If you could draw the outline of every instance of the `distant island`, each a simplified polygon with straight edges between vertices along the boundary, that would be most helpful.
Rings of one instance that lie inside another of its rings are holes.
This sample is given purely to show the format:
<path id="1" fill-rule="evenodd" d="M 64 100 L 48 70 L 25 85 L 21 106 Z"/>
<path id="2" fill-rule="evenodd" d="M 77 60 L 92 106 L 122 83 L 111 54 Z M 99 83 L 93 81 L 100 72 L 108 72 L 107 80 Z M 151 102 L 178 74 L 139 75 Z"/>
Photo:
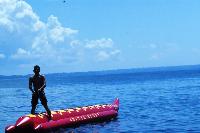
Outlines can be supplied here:
<path id="1" fill-rule="evenodd" d="M 122 69 L 108 70 L 96 71 L 80 72 L 64 73 L 57 73 L 47 74 L 50 75 L 63 75 L 61 74 L 67 75 L 65 74 L 72 75 L 100 75 L 117 74 L 135 73 L 138 73 L 143 72 L 141 73 L 148 72 L 161 72 L 163 71 L 168 72 L 173 71 L 171 72 L 176 71 L 190 71 L 188 70 L 196 71 L 194 70 L 198 71 L 199 70 L 200 72 L 200 65 L 183 65 L 181 66 L 171 66 L 155 67 L 150 67 L 138 68 Z"/>
<path id="2" fill-rule="evenodd" d="M 69 73 L 65 72 L 61 73 L 50 73 L 44 74 L 48 76 L 60 75 L 77 76 L 83 76 L 102 75 L 117 74 L 121 74 L 136 73 L 140 73 L 157 72 L 162 72 L 185 71 L 191 71 L 189 70 L 196 71 L 200 71 L 200 65 L 183 65 L 181 66 L 171 66 L 155 67 L 150 67 L 138 68 L 122 69 L 109 70 L 95 71 L 79 72 L 73 72 Z M 8 77 L 19 77 L 24 76 L 26 77 L 32 74 L 27 74 L 29 75 L 17 75 L 5 76 Z M 5 77 L 4 75 L 0 75 L 0 77 Z"/>

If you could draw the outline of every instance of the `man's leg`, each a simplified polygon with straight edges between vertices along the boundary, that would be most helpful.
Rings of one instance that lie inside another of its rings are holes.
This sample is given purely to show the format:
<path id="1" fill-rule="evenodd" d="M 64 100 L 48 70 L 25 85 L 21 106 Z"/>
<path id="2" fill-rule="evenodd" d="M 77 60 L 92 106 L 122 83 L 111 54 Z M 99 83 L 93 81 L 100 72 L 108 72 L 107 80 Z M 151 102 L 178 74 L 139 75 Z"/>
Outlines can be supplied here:
<path id="1" fill-rule="evenodd" d="M 45 104 L 43 105 L 49 116 L 51 119 L 51 113 L 50 109 L 49 109 L 47 104 Z"/>
<path id="2" fill-rule="evenodd" d="M 32 99 L 31 103 L 32 105 L 31 114 L 35 114 L 35 110 L 38 103 L 38 97 L 34 92 L 32 95 Z"/>
<path id="3" fill-rule="evenodd" d="M 40 93 L 40 100 L 45 109 L 46 110 L 50 120 L 51 118 L 51 112 L 47 104 L 47 100 L 44 92 Z"/>
<path id="4" fill-rule="evenodd" d="M 35 115 L 33 114 L 35 114 L 36 105 L 32 105 L 31 114 Z"/>

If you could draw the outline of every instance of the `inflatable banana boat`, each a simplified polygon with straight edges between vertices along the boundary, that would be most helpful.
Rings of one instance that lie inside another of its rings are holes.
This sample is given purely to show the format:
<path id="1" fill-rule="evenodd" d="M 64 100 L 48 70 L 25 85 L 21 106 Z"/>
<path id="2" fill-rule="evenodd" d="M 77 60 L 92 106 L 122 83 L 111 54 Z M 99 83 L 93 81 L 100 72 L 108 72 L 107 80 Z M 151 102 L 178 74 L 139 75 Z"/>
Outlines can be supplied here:
<path id="1" fill-rule="evenodd" d="M 119 100 L 117 97 L 112 104 L 101 104 L 89 106 L 79 107 L 67 109 L 63 110 L 51 111 L 51 120 L 48 120 L 48 116 L 47 113 L 43 113 L 35 115 L 30 114 L 21 117 L 17 120 L 15 125 L 11 125 L 6 127 L 5 130 L 6 133 L 23 133 L 21 132 L 36 133 L 47 132 L 56 129 L 76 126 L 84 123 L 88 123 L 96 121 L 96 122 L 101 121 L 108 120 L 114 118 L 118 115 L 119 105 Z"/>

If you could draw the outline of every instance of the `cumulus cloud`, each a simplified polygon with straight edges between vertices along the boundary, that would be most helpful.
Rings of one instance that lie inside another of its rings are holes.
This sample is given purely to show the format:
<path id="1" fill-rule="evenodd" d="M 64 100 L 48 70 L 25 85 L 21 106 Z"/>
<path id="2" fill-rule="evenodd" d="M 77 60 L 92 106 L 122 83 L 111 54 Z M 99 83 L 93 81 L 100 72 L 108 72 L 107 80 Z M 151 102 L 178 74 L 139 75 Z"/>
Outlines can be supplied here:
<path id="1" fill-rule="evenodd" d="M 113 51 L 108 51 L 110 52 L 104 51 L 99 51 L 97 55 L 97 59 L 100 61 L 104 61 L 114 57 L 116 57 L 122 52 L 119 50 L 115 50 Z"/>
<path id="2" fill-rule="evenodd" d="M 3 26 L 9 30 L 11 32 L 20 32 L 26 29 L 31 30 L 33 30 L 33 25 L 37 24 L 38 26 L 39 24 L 39 17 L 32 11 L 32 7 L 24 1 L 14 0 L 1 0 L 0 3 L 0 25 Z M 41 26 L 41 23 L 40 24 Z"/>
<path id="3" fill-rule="evenodd" d="M 92 40 L 86 40 L 85 43 L 84 47 L 87 52 L 89 51 L 89 50 L 93 52 L 92 56 L 93 55 L 95 56 L 91 57 L 90 56 L 90 60 L 102 61 L 106 61 L 112 59 L 118 58 L 119 54 L 120 56 L 121 51 L 115 47 L 114 42 L 111 38 L 100 38 L 102 39 Z M 94 59 L 91 59 L 92 58 Z"/>
<path id="4" fill-rule="evenodd" d="M 85 47 L 90 49 L 95 48 L 112 48 L 114 43 L 113 44 L 113 40 L 109 38 L 107 39 L 103 38 L 98 40 L 93 40 L 87 41 Z"/>
<path id="5" fill-rule="evenodd" d="M 46 25 L 47 25 L 49 32 L 48 30 L 49 38 L 55 43 L 64 42 L 65 37 L 69 37 L 74 34 L 77 34 L 78 32 L 79 31 L 68 28 L 62 27 L 61 23 L 58 21 L 57 17 L 56 17 L 52 15 L 48 18 L 48 21 Z"/>
<path id="6" fill-rule="evenodd" d="M 110 54 L 116 56 L 114 55 L 118 55 L 122 52 L 121 51 L 117 49 L 115 50 L 110 52 Z"/>
<path id="7" fill-rule="evenodd" d="M 108 59 L 110 56 L 110 54 L 105 51 L 99 51 L 98 55 L 96 56 L 98 56 L 98 60 L 102 60 L 101 61 Z"/>
<path id="8" fill-rule="evenodd" d="M 11 56 L 13 59 L 26 58 L 24 57 L 29 58 L 31 55 L 30 51 L 27 51 L 21 48 L 20 47 L 17 51 L 17 53 Z"/>
<path id="9" fill-rule="evenodd" d="M 95 62 L 98 61 L 102 62 L 103 61 L 107 61 L 116 59 L 120 55 L 121 51 L 115 47 L 114 42 L 111 38 L 100 38 L 102 39 L 92 40 L 85 40 L 84 44 L 84 48 L 85 52 L 90 53 L 90 55 L 94 55 L 87 58 L 90 60 L 94 60 Z"/>
<path id="10" fill-rule="evenodd" d="M 103 61 L 111 59 L 115 56 L 119 55 L 121 51 L 115 48 L 114 41 L 110 38 L 104 38 L 93 40 L 83 40 L 76 39 L 76 35 L 80 32 L 77 30 L 73 29 L 63 26 L 57 17 L 53 15 L 50 15 L 46 23 L 40 20 L 40 17 L 35 13 L 30 5 L 26 1 L 20 0 L 0 0 L 0 29 L 4 29 L 5 33 L 9 38 L 10 34 L 15 35 L 17 42 L 14 40 L 8 44 L 13 46 L 11 51 L 15 51 L 10 54 L 10 58 L 14 60 L 21 60 L 25 61 L 27 60 L 32 63 L 36 61 L 43 64 L 51 62 L 55 64 L 64 64 L 79 60 L 80 57 L 83 60 L 94 60 Z M 2 54 L 0 54 L 0 58 L 6 57 Z M 24 63 L 23 66 L 27 66 Z M 85 57 L 85 59 L 82 58 Z"/>

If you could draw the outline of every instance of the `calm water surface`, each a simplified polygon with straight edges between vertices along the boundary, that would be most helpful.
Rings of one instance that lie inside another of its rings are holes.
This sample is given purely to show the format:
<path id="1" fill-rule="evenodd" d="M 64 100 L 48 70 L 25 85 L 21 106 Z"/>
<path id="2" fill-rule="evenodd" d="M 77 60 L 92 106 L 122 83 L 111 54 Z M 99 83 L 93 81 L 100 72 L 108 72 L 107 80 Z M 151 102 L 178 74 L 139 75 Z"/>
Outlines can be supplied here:
<path id="1" fill-rule="evenodd" d="M 196 71 L 176 72 L 167 72 L 124 74 L 95 75 L 77 76 L 72 77 L 62 74 L 62 76 L 58 75 L 51 75 L 47 76 L 47 82 L 46 95 L 48 100 L 48 104 L 51 110 L 63 109 L 72 107 L 104 103 L 112 103 L 117 96 L 120 100 L 120 109 L 118 118 L 109 122 L 82 125 L 76 128 L 62 129 L 56 132 L 62 132 L 67 133 L 71 131 L 79 133 L 131 133 L 135 132 L 139 133 L 156 132 L 170 132 L 168 133 L 177 132 L 200 132 L 200 74 Z M 0 117 L 0 131 L 4 133 L 5 126 L 12 124 L 22 115 L 29 114 L 31 107 L 31 93 L 28 89 L 28 76 L 19 76 L 17 77 L 0 77 Z M 40 103 L 37 108 L 37 112 L 41 112 L 45 110 Z"/>

